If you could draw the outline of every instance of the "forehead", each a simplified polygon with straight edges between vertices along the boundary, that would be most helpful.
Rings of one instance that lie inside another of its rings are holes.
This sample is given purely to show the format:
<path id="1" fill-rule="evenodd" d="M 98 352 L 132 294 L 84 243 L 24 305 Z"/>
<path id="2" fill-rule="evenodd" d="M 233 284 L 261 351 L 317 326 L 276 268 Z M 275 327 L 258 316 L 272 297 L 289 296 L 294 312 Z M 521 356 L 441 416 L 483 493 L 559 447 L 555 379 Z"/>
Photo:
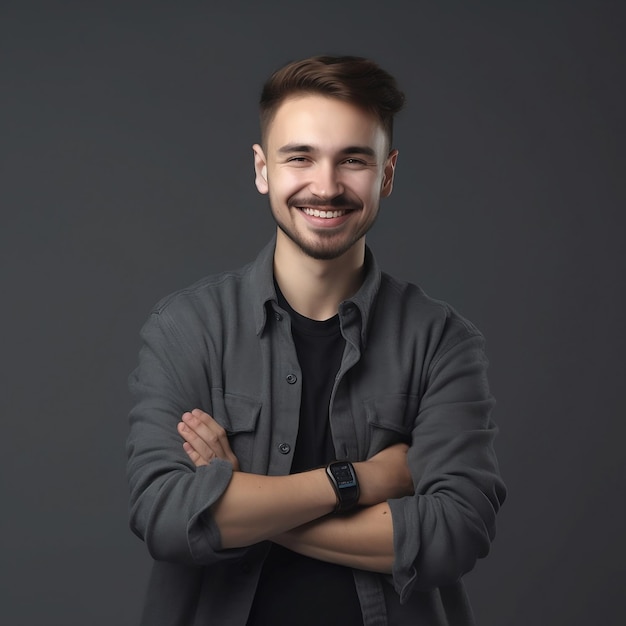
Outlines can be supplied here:
<path id="1" fill-rule="evenodd" d="M 267 139 L 268 150 L 276 150 L 285 145 L 294 143 L 322 149 L 341 149 L 348 145 L 360 145 L 367 146 L 377 152 L 385 150 L 386 139 L 383 126 L 375 115 L 351 103 L 330 97 L 306 94 L 290 97 L 284 100 L 278 108 L 268 128 Z"/>

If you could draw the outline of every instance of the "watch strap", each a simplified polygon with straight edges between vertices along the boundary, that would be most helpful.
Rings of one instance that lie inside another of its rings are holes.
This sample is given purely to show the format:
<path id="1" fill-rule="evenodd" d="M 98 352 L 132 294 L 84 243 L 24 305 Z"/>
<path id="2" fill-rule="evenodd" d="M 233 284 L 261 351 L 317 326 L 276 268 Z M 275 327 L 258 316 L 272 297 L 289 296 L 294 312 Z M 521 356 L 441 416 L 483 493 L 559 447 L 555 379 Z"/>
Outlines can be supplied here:
<path id="1" fill-rule="evenodd" d="M 336 461 L 329 463 L 326 467 L 326 473 L 337 497 L 337 504 L 334 512 L 339 512 L 348 511 L 358 504 L 360 492 L 357 475 L 352 464 L 346 461 Z"/>

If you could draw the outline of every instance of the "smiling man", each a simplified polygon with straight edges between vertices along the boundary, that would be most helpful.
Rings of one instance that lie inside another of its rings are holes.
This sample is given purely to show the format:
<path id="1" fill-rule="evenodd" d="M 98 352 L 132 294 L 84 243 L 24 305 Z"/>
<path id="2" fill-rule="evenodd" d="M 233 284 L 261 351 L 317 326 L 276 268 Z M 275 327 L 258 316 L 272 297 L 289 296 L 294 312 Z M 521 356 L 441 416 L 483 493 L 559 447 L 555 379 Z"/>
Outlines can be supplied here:
<path id="1" fill-rule="evenodd" d="M 361 265 L 364 257 L 364 237 L 377 216 L 380 198 L 391 194 L 397 150 L 389 151 L 389 139 L 381 125 L 373 115 L 349 102 L 314 94 L 297 94 L 288 98 L 277 108 L 265 134 L 265 150 L 259 145 L 254 146 L 258 191 L 269 194 L 272 211 L 279 228 L 279 238 L 288 237 L 293 243 L 283 242 L 277 245 L 291 248 L 317 260 L 333 260 L 347 253 L 359 257 Z"/>
<path id="2" fill-rule="evenodd" d="M 474 623 L 461 579 L 487 551 L 495 533 L 495 516 L 506 495 L 493 449 L 494 435 L 482 335 L 450 306 L 427 297 L 418 287 L 398 281 L 381 272 L 364 238 L 378 216 L 380 200 L 391 193 L 398 152 L 392 148 L 393 119 L 405 100 L 392 77 L 371 61 L 354 57 L 317 57 L 289 64 L 270 77 L 261 96 L 261 144 L 253 145 L 256 188 L 268 196 L 277 234 L 254 262 L 238 271 L 212 276 L 159 302 L 142 331 L 144 345 L 129 384 L 135 397 L 128 442 L 132 529 L 145 541 L 155 561 L 143 618 L 144 625 L 352 625 L 389 624 L 462 625 Z"/>

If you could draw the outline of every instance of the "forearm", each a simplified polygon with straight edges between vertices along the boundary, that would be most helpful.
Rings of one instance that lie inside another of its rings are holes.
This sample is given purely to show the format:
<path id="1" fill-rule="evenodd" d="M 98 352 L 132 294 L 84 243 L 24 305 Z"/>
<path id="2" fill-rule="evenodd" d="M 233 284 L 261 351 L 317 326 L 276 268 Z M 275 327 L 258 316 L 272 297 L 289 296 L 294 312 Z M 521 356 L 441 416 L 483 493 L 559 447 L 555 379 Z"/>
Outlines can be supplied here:
<path id="1" fill-rule="evenodd" d="M 211 507 L 212 516 L 220 534 L 222 548 L 239 548 L 270 539 L 331 513 L 337 506 L 337 496 L 324 468 L 311 471 L 281 476 L 267 476 L 235 471 L 221 497 Z M 397 444 L 382 451 L 367 461 L 353 464 L 361 486 L 359 504 L 364 507 L 380 504 L 393 497 L 401 497 L 413 493 L 413 483 L 406 461 L 407 444 Z M 196 466 L 207 465 L 215 457 L 239 464 L 232 453 L 226 432 L 210 415 L 198 409 L 184 414 L 177 430 L 184 440 L 184 449 Z M 386 535 L 378 533 L 379 529 L 386 528 L 391 536 L 391 523 L 383 518 L 390 517 L 387 504 L 378 517 L 375 510 L 355 516 L 355 520 L 368 519 L 374 524 L 377 534 L 371 540 L 381 539 L 372 545 L 376 561 L 370 564 L 372 569 L 390 568 L 392 559 L 380 560 L 380 554 L 391 555 L 391 550 L 385 551 L 391 542 L 386 540 Z M 358 554 L 359 546 L 354 544 L 354 555 Z"/>
<path id="2" fill-rule="evenodd" d="M 272 537 L 317 519 L 333 511 L 336 504 L 336 497 L 323 468 L 318 470 L 285 476 L 268 476 L 234 472 L 231 481 L 222 496 L 212 507 L 212 513 L 221 535 L 223 549 L 247 546 Z"/>
<path id="3" fill-rule="evenodd" d="M 320 560 L 355 568 L 389 574 L 394 561 L 392 520 L 389 507 L 386 502 L 373 506 L 360 509 L 348 515 L 330 516 L 304 525 L 274 537 L 273 541 L 295 552 Z"/>

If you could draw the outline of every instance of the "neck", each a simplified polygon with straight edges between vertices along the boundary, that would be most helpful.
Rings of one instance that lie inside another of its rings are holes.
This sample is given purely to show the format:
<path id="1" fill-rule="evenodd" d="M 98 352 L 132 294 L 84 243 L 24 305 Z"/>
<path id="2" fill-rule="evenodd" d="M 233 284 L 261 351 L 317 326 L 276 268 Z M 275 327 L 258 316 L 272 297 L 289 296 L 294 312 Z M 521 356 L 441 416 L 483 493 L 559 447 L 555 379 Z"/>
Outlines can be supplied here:
<path id="1" fill-rule="evenodd" d="M 274 274 L 282 293 L 293 309 L 305 317 L 316 320 L 328 319 L 336 314 L 340 303 L 354 294 L 362 284 L 365 253 L 364 237 L 339 258 L 328 260 L 320 260 L 309 257 L 286 236 L 279 229 L 274 259 Z"/>

